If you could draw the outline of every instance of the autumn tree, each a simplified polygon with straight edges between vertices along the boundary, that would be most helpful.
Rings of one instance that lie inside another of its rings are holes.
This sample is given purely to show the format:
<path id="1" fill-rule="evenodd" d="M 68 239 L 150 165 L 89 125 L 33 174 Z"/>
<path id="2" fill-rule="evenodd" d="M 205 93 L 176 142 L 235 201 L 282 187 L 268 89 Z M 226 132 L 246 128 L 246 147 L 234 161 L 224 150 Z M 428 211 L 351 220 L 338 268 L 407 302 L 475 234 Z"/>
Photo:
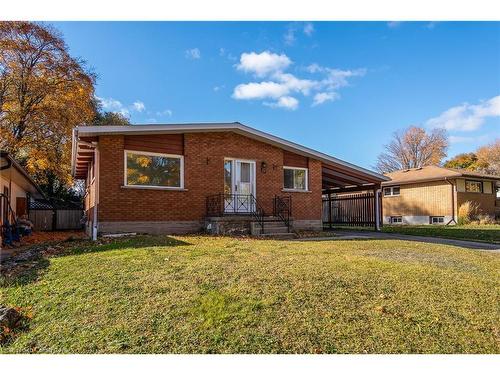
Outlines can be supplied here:
<path id="1" fill-rule="evenodd" d="M 487 174 L 500 175 L 500 139 L 496 139 L 493 143 L 480 147 L 474 152 L 459 154 L 445 162 L 444 166 L 448 168 L 463 169 L 471 171 L 481 172 Z"/>
<path id="2" fill-rule="evenodd" d="M 444 163 L 444 167 L 448 168 L 461 169 L 472 171 L 477 170 L 479 168 L 477 155 L 473 152 L 465 153 L 459 154 L 452 158 L 448 160 Z"/>
<path id="3" fill-rule="evenodd" d="M 385 147 L 385 151 L 378 156 L 375 168 L 382 173 L 386 173 L 398 170 L 422 167 L 429 165 L 438 165 L 446 155 L 448 145 L 448 141 L 446 133 L 443 129 L 435 129 L 427 133 L 423 128 L 413 126 L 401 131 L 395 132 L 391 141 Z"/>
<path id="4" fill-rule="evenodd" d="M 500 138 L 489 144 L 479 148 L 476 153 L 478 160 L 478 170 L 484 173 L 500 176 Z"/>
<path id="5" fill-rule="evenodd" d="M 94 110 L 95 114 L 93 119 L 89 125 L 99 126 L 106 125 L 131 125 L 129 119 L 121 113 L 108 111 L 103 111 L 102 103 L 98 98 L 94 98 L 92 103 Z"/>
<path id="6" fill-rule="evenodd" d="M 49 179 L 55 178 L 63 185 L 69 184 L 71 179 L 70 175 L 71 133 L 73 127 L 90 122 L 94 118 L 95 112 L 93 106 L 95 75 L 86 68 L 82 60 L 70 56 L 68 49 L 59 32 L 49 25 L 29 22 L 0 22 L 0 148 L 9 152 L 24 165 L 41 185 L 50 183 Z"/>

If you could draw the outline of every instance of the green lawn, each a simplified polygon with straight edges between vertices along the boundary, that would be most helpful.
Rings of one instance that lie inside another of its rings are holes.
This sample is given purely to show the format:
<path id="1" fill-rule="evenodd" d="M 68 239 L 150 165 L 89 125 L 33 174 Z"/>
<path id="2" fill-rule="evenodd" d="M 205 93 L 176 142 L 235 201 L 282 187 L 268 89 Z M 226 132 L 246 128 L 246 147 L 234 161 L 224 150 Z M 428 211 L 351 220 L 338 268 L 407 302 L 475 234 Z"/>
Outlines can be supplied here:
<path id="1" fill-rule="evenodd" d="M 299 242 L 195 236 L 176 237 L 139 237 L 119 240 L 102 246 L 76 241 L 66 254 L 41 262 L 36 279 L 30 274 L 11 280 L 3 280 L 0 303 L 19 307 L 29 316 L 14 340 L 0 348 L 0 352 L 11 353 L 37 352 L 42 353 L 500 353 L 500 254 L 468 250 L 448 246 L 389 240 Z"/>
<path id="2" fill-rule="evenodd" d="M 382 231 L 390 233 L 398 233 L 402 234 L 448 238 L 495 243 L 500 243 L 500 225 L 496 224 L 497 225 L 456 225 L 444 226 L 440 225 L 404 226 L 391 225 L 393 226 L 384 225 Z"/>

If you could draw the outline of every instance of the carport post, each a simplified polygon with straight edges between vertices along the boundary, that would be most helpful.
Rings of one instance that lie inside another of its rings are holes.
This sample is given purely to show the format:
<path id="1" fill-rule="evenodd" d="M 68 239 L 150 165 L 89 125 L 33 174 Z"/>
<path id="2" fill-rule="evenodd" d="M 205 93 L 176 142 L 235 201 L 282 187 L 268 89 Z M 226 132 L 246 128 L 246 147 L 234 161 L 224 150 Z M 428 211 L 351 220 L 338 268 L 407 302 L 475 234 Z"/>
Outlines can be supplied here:
<path id="1" fill-rule="evenodd" d="M 375 229 L 376 231 L 380 231 L 380 209 L 379 207 L 380 203 L 379 199 L 380 189 L 374 189 L 375 209 Z"/>
<path id="2" fill-rule="evenodd" d="M 332 229 L 332 221 L 331 204 L 331 192 L 328 192 L 328 212 L 329 228 Z"/>

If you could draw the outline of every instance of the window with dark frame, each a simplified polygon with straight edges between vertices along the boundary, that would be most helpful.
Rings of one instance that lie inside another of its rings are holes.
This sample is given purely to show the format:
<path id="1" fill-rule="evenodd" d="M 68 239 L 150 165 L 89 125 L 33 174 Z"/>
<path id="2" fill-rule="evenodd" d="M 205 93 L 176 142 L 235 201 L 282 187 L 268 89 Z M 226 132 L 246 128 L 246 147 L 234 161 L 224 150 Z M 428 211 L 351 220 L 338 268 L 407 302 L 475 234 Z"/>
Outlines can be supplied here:
<path id="1" fill-rule="evenodd" d="M 444 217 L 442 216 L 431 216 L 430 219 L 430 223 L 433 224 L 444 224 Z"/>
<path id="2" fill-rule="evenodd" d="M 390 223 L 393 224 L 402 224 L 402 216 L 391 216 L 390 219 Z"/>
<path id="3" fill-rule="evenodd" d="M 483 192 L 483 185 L 482 181 L 466 180 L 465 183 L 465 190 L 466 192 L 481 193 Z"/>
<path id="4" fill-rule="evenodd" d="M 400 186 L 393 186 L 391 187 L 385 187 L 384 190 L 384 196 L 399 196 L 400 194 Z"/>

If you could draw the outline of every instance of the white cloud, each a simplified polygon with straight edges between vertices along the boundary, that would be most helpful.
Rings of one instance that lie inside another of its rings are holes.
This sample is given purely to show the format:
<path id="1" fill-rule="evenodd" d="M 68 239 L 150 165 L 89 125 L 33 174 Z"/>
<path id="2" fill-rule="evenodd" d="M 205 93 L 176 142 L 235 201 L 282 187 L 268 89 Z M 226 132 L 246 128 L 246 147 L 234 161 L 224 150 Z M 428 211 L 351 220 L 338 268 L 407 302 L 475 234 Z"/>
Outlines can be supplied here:
<path id="1" fill-rule="evenodd" d="M 239 100 L 258 100 L 273 99 L 272 103 L 268 101 L 262 104 L 275 108 L 297 109 L 299 101 L 291 94 L 300 94 L 304 96 L 314 94 L 313 107 L 326 102 L 337 100 L 340 96 L 337 91 L 341 88 L 349 85 L 349 78 L 366 75 L 366 69 L 346 70 L 324 67 L 317 64 L 311 64 L 306 69 L 309 73 L 321 75 L 316 79 L 303 79 L 285 71 L 293 62 L 284 54 L 279 55 L 267 51 L 260 53 L 251 52 L 242 54 L 237 69 L 253 74 L 257 77 L 266 79 L 259 82 L 252 82 L 239 84 L 234 89 L 232 97 Z"/>
<path id="2" fill-rule="evenodd" d="M 454 144 L 459 143 L 463 143 L 482 142 L 486 142 L 492 138 L 488 135 L 482 135 L 477 137 L 457 136 L 453 136 L 453 135 L 449 137 L 449 139 L 450 143 Z"/>
<path id="3" fill-rule="evenodd" d="M 162 116 L 171 117 L 173 113 L 172 110 L 168 109 L 164 109 L 166 110 L 156 112 L 156 116 L 160 116 L 160 117 Z"/>
<path id="4" fill-rule="evenodd" d="M 194 48 L 185 51 L 185 56 L 186 58 L 194 60 L 202 58 L 201 57 L 201 53 L 199 49 L 198 48 Z"/>
<path id="5" fill-rule="evenodd" d="M 366 69 L 346 70 L 334 69 L 328 68 L 324 68 L 327 73 L 327 78 L 323 81 L 330 89 L 335 90 L 349 85 L 348 78 L 359 76 L 364 76 L 366 73 Z"/>
<path id="6" fill-rule="evenodd" d="M 289 93 L 289 89 L 286 85 L 270 81 L 264 82 L 253 82 L 245 84 L 241 84 L 235 87 L 233 94 L 233 98 L 238 99 L 253 99 L 274 98 L 278 98 L 285 95 Z"/>
<path id="7" fill-rule="evenodd" d="M 215 86 L 213 87 L 213 91 L 217 92 L 225 88 L 225 85 L 221 85 L 219 86 Z"/>
<path id="8" fill-rule="evenodd" d="M 284 40 L 285 44 L 290 46 L 294 44 L 296 39 L 295 36 L 295 28 L 291 26 L 288 26 L 287 31 L 284 35 Z"/>
<path id="9" fill-rule="evenodd" d="M 137 101 L 133 103 L 133 107 L 137 112 L 141 112 L 145 110 L 145 106 L 143 102 L 141 101 Z"/>
<path id="10" fill-rule="evenodd" d="M 453 107 L 445 111 L 437 117 L 429 119 L 426 123 L 427 126 L 433 128 L 442 128 L 451 131 L 473 131 L 479 129 L 487 117 L 500 117 L 500 95 L 476 105 L 465 103 L 461 105 Z"/>
<path id="11" fill-rule="evenodd" d="M 389 21 L 391 22 L 387 22 L 387 26 L 390 28 L 395 28 L 399 27 L 402 23 L 401 21 Z"/>
<path id="12" fill-rule="evenodd" d="M 340 98 L 339 94 L 335 92 L 321 92 L 314 95 L 313 102 L 312 106 L 316 106 L 324 103 L 328 101 L 332 101 L 336 100 Z"/>
<path id="13" fill-rule="evenodd" d="M 312 23 L 308 22 L 306 23 L 305 24 L 303 30 L 304 34 L 308 35 L 306 36 L 311 36 L 313 34 L 314 30 L 314 25 Z"/>
<path id="14" fill-rule="evenodd" d="M 96 97 L 100 102 L 102 106 L 102 108 L 106 111 L 119 113 L 127 117 L 130 115 L 130 111 L 118 100 L 111 98 L 105 98 L 96 96 Z"/>
<path id="15" fill-rule="evenodd" d="M 293 62 L 284 54 L 279 55 L 268 51 L 265 51 L 259 54 L 254 52 L 246 53 L 241 53 L 240 62 L 237 66 L 237 69 L 248 73 L 252 73 L 260 77 L 286 69 Z"/>
<path id="16" fill-rule="evenodd" d="M 299 102 L 296 98 L 289 96 L 281 96 L 277 101 L 273 102 L 264 102 L 263 104 L 270 107 L 275 108 L 282 108 L 290 110 L 295 110 L 298 108 Z"/>

